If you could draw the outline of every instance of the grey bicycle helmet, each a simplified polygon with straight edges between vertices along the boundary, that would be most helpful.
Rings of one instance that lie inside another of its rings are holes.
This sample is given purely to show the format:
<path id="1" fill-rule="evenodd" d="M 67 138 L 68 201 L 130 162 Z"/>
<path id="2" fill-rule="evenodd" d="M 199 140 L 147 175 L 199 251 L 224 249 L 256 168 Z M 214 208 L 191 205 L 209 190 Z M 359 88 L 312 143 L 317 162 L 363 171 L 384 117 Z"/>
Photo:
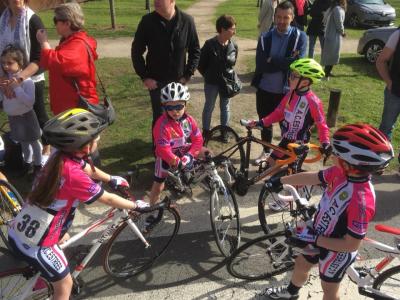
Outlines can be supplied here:
<path id="1" fill-rule="evenodd" d="M 161 103 L 163 103 L 173 101 L 183 101 L 188 102 L 190 98 L 190 94 L 188 91 L 188 87 L 183 85 L 179 83 L 172 82 L 167 85 L 161 89 Z"/>
<path id="2" fill-rule="evenodd" d="M 98 136 L 108 125 L 108 123 L 97 117 L 92 113 L 80 108 L 73 108 L 75 109 L 70 109 L 59 114 L 48 121 L 46 123 L 43 129 L 43 135 L 49 144 L 62 151 L 67 152 L 73 152 L 78 150 Z"/>

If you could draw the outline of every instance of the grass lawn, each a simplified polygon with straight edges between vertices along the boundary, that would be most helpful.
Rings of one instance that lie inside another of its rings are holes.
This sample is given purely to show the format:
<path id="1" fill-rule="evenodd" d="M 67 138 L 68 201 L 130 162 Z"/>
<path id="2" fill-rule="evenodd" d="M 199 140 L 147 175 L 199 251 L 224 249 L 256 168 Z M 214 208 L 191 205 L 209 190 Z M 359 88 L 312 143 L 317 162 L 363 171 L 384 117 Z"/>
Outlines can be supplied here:
<path id="1" fill-rule="evenodd" d="M 89 34 L 97 38 L 104 37 L 116 37 L 127 36 L 132 37 L 136 30 L 138 23 L 143 15 L 147 13 L 144 0 L 115 0 L 116 29 L 114 31 L 111 27 L 111 20 L 108 0 L 97 0 L 93 1 L 89 1 L 82 4 L 85 17 L 85 27 Z M 40 11 L 38 13 L 49 32 L 50 39 L 58 39 L 53 22 L 54 10 Z M 180 9 L 185 9 L 195 2 L 197 0 L 179 0 L 178 3 Z M 151 8 L 153 10 L 153 1 L 150 0 Z"/>
<path id="2" fill-rule="evenodd" d="M 260 8 L 256 7 L 257 1 L 255 0 L 229 0 L 219 5 L 215 15 L 215 19 L 219 16 L 223 14 L 229 14 L 234 16 L 237 22 L 237 36 L 255 39 L 259 38 L 258 37 L 258 31 L 257 27 L 258 19 L 258 12 Z M 366 29 L 360 28 L 361 29 L 346 28 L 347 38 L 352 39 L 359 39 L 365 30 Z M 397 17 L 396 22 L 397 26 L 400 25 L 400 0 L 388 0 L 387 2 L 393 6 L 396 10 Z"/>
<path id="3" fill-rule="evenodd" d="M 336 126 L 338 127 L 347 123 L 360 122 L 365 122 L 377 127 L 379 126 L 383 107 L 383 98 L 384 84 L 377 73 L 375 66 L 365 63 L 364 58 L 356 55 L 346 54 L 341 57 L 340 64 L 334 67 L 333 72 L 335 76 L 329 81 L 323 81 L 320 83 L 312 86 L 312 88 L 323 102 L 325 113 L 328 111 L 329 95 L 331 89 L 341 89 L 341 97 L 338 117 Z M 398 124 L 393 133 L 393 144 L 396 154 L 400 144 L 400 128 Z M 248 63 L 248 71 L 254 71 L 255 64 L 252 58 Z M 398 167 L 397 158 L 391 162 L 391 170 Z M 336 128 L 331 128 L 332 134 Z M 317 61 L 319 61 L 319 57 L 316 57 Z"/>

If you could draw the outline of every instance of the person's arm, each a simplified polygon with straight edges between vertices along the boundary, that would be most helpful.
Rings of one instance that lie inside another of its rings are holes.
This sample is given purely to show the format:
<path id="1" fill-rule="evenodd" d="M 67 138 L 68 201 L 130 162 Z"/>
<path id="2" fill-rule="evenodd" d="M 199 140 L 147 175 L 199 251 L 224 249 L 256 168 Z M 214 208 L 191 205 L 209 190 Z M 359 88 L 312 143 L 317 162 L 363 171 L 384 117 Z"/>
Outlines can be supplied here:
<path id="1" fill-rule="evenodd" d="M 28 80 L 20 84 L 11 84 L 14 89 L 15 96 L 25 105 L 30 108 L 33 107 L 35 100 L 35 88 L 34 84 L 32 80 Z"/>
<path id="2" fill-rule="evenodd" d="M 96 167 L 94 167 L 95 171 L 93 171 L 91 167 L 87 162 L 82 170 L 91 178 L 95 180 L 101 181 L 105 183 L 108 183 L 111 179 L 111 175 L 103 171 Z"/>
<path id="3" fill-rule="evenodd" d="M 335 27 L 337 31 L 338 32 L 343 36 L 345 35 L 344 26 L 344 11 L 338 6 L 337 6 L 333 9 L 332 14 L 332 16 L 334 21 Z"/>
<path id="4" fill-rule="evenodd" d="M 314 94 L 308 101 L 309 102 L 310 112 L 313 120 L 317 127 L 319 138 L 321 144 L 328 143 L 330 143 L 329 134 L 330 134 L 329 129 L 327 125 L 323 108 L 322 103 Z"/>
<path id="5" fill-rule="evenodd" d="M 287 94 L 281 101 L 276 109 L 271 113 L 262 119 L 263 125 L 265 127 L 267 127 L 273 124 L 274 123 L 282 121 L 284 118 L 284 112 L 287 101 L 290 94 Z"/>
<path id="6" fill-rule="evenodd" d="M 393 56 L 396 49 L 392 49 L 386 46 L 385 46 L 378 57 L 376 63 L 376 67 L 378 72 L 380 76 L 384 81 L 388 90 L 391 91 L 392 85 L 392 81 L 389 72 L 389 63 Z"/>
<path id="7" fill-rule="evenodd" d="M 205 76 L 206 71 L 208 67 L 210 58 L 209 43 L 206 41 L 201 49 L 200 59 L 199 61 L 198 70 L 203 77 Z"/>
<path id="8" fill-rule="evenodd" d="M 134 202 L 123 198 L 113 193 L 110 193 L 106 191 L 104 191 L 102 195 L 99 197 L 97 201 L 109 206 L 122 209 L 127 209 L 132 210 L 130 209 L 134 209 L 138 206 Z"/>
<path id="9" fill-rule="evenodd" d="M 189 33 L 188 38 L 189 39 L 188 44 L 188 60 L 186 65 L 185 68 L 183 76 L 184 78 L 180 80 L 182 82 L 180 83 L 185 83 L 190 80 L 191 76 L 193 76 L 194 73 L 199 63 L 200 55 L 200 48 L 198 36 L 196 28 L 194 21 L 192 17 L 190 17 Z"/>
<path id="10" fill-rule="evenodd" d="M 281 177 L 281 184 L 298 185 L 302 186 L 305 185 L 315 185 L 323 183 L 321 182 L 319 172 L 301 172 L 303 173 L 299 173 L 292 175 Z"/>
<path id="11" fill-rule="evenodd" d="M 137 75 L 143 80 L 147 79 L 147 74 L 145 60 L 143 56 L 147 48 L 147 43 L 144 16 L 138 25 L 132 45 L 131 50 L 131 56 L 133 67 Z"/>
<path id="12" fill-rule="evenodd" d="M 191 140 L 191 147 L 188 152 L 195 158 L 197 158 L 202 148 L 204 142 L 203 139 L 202 135 L 195 120 L 191 117 L 190 118 L 189 116 L 192 127 L 192 132 L 190 136 Z"/>
<path id="13" fill-rule="evenodd" d="M 156 123 L 153 129 L 153 133 L 155 149 L 155 155 L 163 160 L 168 164 L 171 166 L 176 167 L 179 162 L 179 157 L 172 152 L 172 149 L 170 143 L 170 134 L 166 128 L 165 126 L 161 128 L 161 122 L 156 122 Z"/>

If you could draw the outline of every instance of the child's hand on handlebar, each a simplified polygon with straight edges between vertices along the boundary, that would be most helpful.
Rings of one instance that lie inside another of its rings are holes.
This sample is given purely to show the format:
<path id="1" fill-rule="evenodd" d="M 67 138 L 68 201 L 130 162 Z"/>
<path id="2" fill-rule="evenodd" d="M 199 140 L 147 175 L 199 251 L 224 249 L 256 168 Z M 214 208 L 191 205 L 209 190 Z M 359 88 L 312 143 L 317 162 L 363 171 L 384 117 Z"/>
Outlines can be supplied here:
<path id="1" fill-rule="evenodd" d="M 137 200 L 135 201 L 136 207 L 132 210 L 140 212 L 142 210 L 150 207 L 149 203 L 146 202 L 141 200 Z"/>
<path id="2" fill-rule="evenodd" d="M 249 122 L 247 126 L 247 127 L 252 128 L 257 128 L 255 127 L 262 128 L 263 128 L 263 124 L 262 120 L 249 120 Z"/>
<path id="3" fill-rule="evenodd" d="M 178 169 L 180 170 L 184 170 L 184 171 L 192 169 L 193 165 L 194 159 L 192 155 L 188 153 L 189 154 L 186 154 L 182 157 L 181 158 L 178 164 Z"/>
<path id="4" fill-rule="evenodd" d="M 332 153 L 332 147 L 330 143 L 322 143 L 321 147 L 320 148 L 320 152 L 327 157 L 329 157 Z"/>
<path id="5" fill-rule="evenodd" d="M 120 176 L 115 176 L 111 175 L 110 178 L 110 182 L 109 180 L 108 184 L 112 189 L 117 190 L 121 187 L 124 188 L 129 188 L 129 184 L 127 180 L 124 178 Z"/>

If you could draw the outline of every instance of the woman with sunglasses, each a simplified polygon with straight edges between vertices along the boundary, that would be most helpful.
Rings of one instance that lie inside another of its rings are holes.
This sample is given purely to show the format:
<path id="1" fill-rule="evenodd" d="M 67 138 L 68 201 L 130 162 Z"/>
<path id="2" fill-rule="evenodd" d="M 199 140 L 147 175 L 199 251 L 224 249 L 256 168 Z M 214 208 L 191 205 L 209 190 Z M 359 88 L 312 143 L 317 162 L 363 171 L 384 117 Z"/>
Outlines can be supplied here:
<path id="1" fill-rule="evenodd" d="M 173 82 L 161 89 L 161 102 L 165 111 L 156 122 L 153 131 L 156 158 L 154 180 L 150 195 L 150 204 L 154 204 L 160 200 L 160 195 L 164 188 L 164 182 L 167 176 L 167 170 L 171 168 L 179 168 L 186 171 L 191 169 L 193 165 L 193 160 L 199 156 L 202 151 L 203 139 L 200 131 L 194 118 L 186 113 L 186 105 L 190 98 L 190 95 L 187 87 L 179 83 Z"/>
<path id="2" fill-rule="evenodd" d="M 96 90 L 95 65 L 94 62 L 98 57 L 96 52 L 97 44 L 96 40 L 88 35 L 83 29 L 84 23 L 84 15 L 78 3 L 71 3 L 60 4 L 54 11 L 54 24 L 57 32 L 61 37 L 60 43 L 55 49 L 51 49 L 48 39 L 47 32 L 43 30 L 38 31 L 36 36 L 42 48 L 41 53 L 40 66 L 49 71 L 49 80 L 50 106 L 53 113 L 58 114 L 68 109 L 77 108 L 78 98 L 79 94 L 88 100 L 91 104 L 98 104 L 99 100 Z"/>
<path id="3" fill-rule="evenodd" d="M 290 90 L 284 97 L 276 109 L 270 114 L 258 121 L 251 121 L 251 127 L 265 127 L 270 126 L 274 123 L 280 122 L 282 139 L 279 146 L 285 149 L 289 143 L 305 143 L 309 142 L 311 135 L 311 128 L 316 124 L 321 145 L 321 152 L 326 155 L 330 154 L 332 148 L 329 139 L 329 130 L 326 121 L 321 100 L 316 95 L 311 89 L 311 85 L 320 81 L 325 75 L 321 65 L 312 59 L 306 58 L 295 60 L 290 66 L 289 86 Z M 280 211 L 288 205 L 278 200 L 269 204 L 270 209 L 276 211 Z M 268 158 L 267 163 L 270 166 L 274 165 L 275 160 L 284 158 L 281 153 L 274 151 Z"/>

